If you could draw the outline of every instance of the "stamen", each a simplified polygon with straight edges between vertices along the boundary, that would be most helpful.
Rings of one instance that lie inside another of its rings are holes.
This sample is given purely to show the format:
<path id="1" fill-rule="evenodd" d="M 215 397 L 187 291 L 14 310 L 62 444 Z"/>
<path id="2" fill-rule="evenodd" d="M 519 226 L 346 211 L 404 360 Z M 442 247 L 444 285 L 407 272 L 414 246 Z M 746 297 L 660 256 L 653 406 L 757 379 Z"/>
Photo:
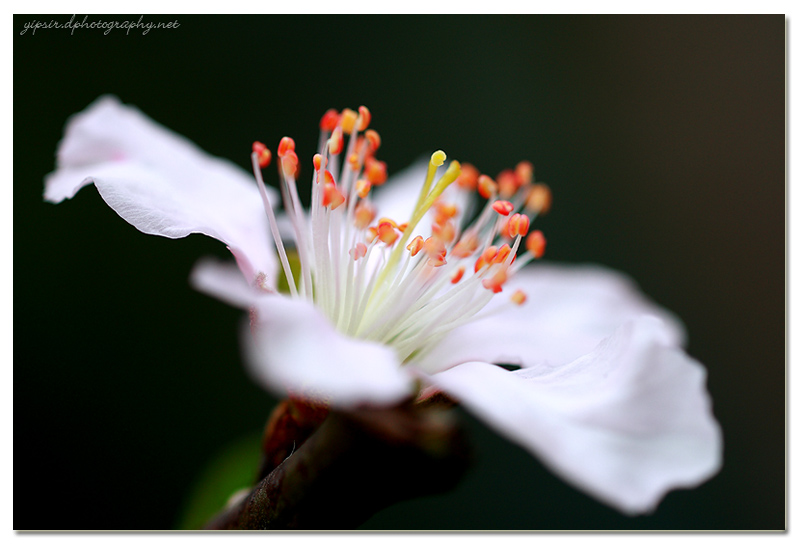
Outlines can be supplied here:
<path id="1" fill-rule="evenodd" d="M 465 272 L 465 266 L 462 265 L 458 267 L 458 268 L 451 276 L 451 283 L 454 284 L 458 283 L 462 278 Z"/>
<path id="2" fill-rule="evenodd" d="M 537 183 L 532 186 L 525 205 L 526 209 L 535 213 L 544 215 L 549 211 L 552 200 L 551 192 L 548 186 L 542 183 Z"/>
<path id="3" fill-rule="evenodd" d="M 409 250 L 412 257 L 416 256 L 423 247 L 423 240 L 422 236 L 418 235 L 410 242 L 406 248 Z"/>
<path id="4" fill-rule="evenodd" d="M 376 131 L 370 129 L 365 132 L 365 137 L 368 143 L 369 148 L 370 152 L 374 153 L 380 147 L 381 143 L 381 139 L 379 135 Z"/>
<path id="5" fill-rule="evenodd" d="M 270 151 L 262 142 L 255 141 L 252 146 L 253 152 L 257 153 L 260 168 L 266 168 L 270 164 L 272 155 Z"/>
<path id="6" fill-rule="evenodd" d="M 541 258 L 544 254 L 546 244 L 546 240 L 543 234 L 540 230 L 535 230 L 530 233 L 526 239 L 526 249 L 537 258 Z"/>
<path id="7" fill-rule="evenodd" d="M 492 205 L 492 207 L 495 211 L 504 216 L 508 216 L 514 209 L 514 205 L 510 202 L 505 200 L 496 200 Z"/>
<path id="8" fill-rule="evenodd" d="M 278 156 L 282 158 L 290 151 L 295 151 L 295 143 L 293 139 L 289 137 L 283 137 L 280 142 L 278 148 L 277 152 Z"/>
<path id="9" fill-rule="evenodd" d="M 356 112 L 349 108 L 345 108 L 342 112 L 341 117 L 341 128 L 345 134 L 351 134 L 355 125 L 358 115 Z"/>
<path id="10" fill-rule="evenodd" d="M 339 120 L 339 116 L 338 112 L 334 109 L 328 109 L 325 113 L 321 119 L 320 124 L 320 130 L 327 132 L 331 132 L 335 129 L 338 124 Z"/>
<path id="11" fill-rule="evenodd" d="M 489 176 L 485 175 L 480 175 L 478 178 L 478 191 L 481 196 L 486 199 L 490 199 L 496 195 L 497 191 L 497 186 L 495 182 Z"/>
<path id="12" fill-rule="evenodd" d="M 343 149 L 344 145 L 342 130 L 341 125 L 335 128 L 328 143 L 330 155 L 337 155 L 341 153 Z"/>
<path id="13" fill-rule="evenodd" d="M 517 305 L 521 305 L 525 303 L 527 299 L 527 295 L 521 290 L 516 290 L 510 297 L 511 302 Z"/>
<path id="14" fill-rule="evenodd" d="M 468 163 L 463 163 L 462 168 L 461 175 L 457 178 L 456 183 L 462 188 L 468 190 L 475 190 L 478 186 L 478 179 L 481 173 L 474 166 Z"/>
<path id="15" fill-rule="evenodd" d="M 362 131 L 366 130 L 369 125 L 371 121 L 371 114 L 369 110 L 364 106 L 359 106 L 359 115 L 357 121 L 357 130 Z"/>

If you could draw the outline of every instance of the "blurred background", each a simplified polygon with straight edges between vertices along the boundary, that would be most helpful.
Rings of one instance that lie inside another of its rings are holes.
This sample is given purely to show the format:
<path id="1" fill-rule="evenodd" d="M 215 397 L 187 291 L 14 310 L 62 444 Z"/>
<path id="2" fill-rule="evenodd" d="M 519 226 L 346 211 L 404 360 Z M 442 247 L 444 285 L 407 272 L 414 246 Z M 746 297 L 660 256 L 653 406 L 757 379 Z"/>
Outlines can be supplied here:
<path id="1" fill-rule="evenodd" d="M 697 489 L 671 492 L 653 515 L 626 518 L 561 482 L 527 454 L 465 414 L 478 461 L 459 487 L 447 494 L 401 503 L 374 516 L 363 529 L 759 529 L 785 528 L 786 217 L 784 68 L 786 21 L 783 16 L 325 16 L 198 17 L 146 15 L 144 22 L 179 22 L 179 28 L 123 31 L 41 29 L 19 35 L 30 20 L 67 22 L 69 16 L 14 16 L 14 529 L 168 529 L 179 526 L 190 490 L 207 463 L 228 444 L 259 432 L 276 400 L 249 381 L 240 362 L 237 340 L 241 313 L 193 291 L 186 280 L 195 260 L 204 255 L 228 256 L 223 244 L 197 235 L 178 241 L 142 235 L 106 206 L 91 186 L 58 207 L 42 202 L 43 178 L 54 166 L 54 154 L 66 120 L 103 93 L 113 93 L 208 151 L 248 168 L 250 144 L 258 138 L 274 149 L 282 135 L 294 136 L 301 160 L 309 161 L 316 145 L 319 118 L 326 109 L 368 105 L 383 142 L 379 155 L 394 172 L 436 148 L 491 175 L 526 158 L 535 163 L 537 180 L 550 184 L 555 198 L 550 214 L 536 223 L 547 235 L 549 261 L 597 262 L 629 273 L 652 298 L 681 316 L 689 330 L 689 353 L 708 367 L 708 385 L 725 438 L 725 463 L 719 475 Z M 89 20 L 138 20 L 137 15 L 91 16 Z"/>

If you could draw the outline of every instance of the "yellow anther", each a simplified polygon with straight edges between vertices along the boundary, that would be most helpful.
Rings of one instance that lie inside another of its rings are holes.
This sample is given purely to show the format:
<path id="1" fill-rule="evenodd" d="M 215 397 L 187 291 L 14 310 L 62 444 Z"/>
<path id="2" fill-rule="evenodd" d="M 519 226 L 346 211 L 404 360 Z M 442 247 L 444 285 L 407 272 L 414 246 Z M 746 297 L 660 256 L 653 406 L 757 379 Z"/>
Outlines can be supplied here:
<path id="1" fill-rule="evenodd" d="M 351 109 L 347 108 L 342 111 L 341 118 L 341 125 L 343 132 L 347 134 L 351 134 L 356 122 L 358 115 L 356 112 Z"/>

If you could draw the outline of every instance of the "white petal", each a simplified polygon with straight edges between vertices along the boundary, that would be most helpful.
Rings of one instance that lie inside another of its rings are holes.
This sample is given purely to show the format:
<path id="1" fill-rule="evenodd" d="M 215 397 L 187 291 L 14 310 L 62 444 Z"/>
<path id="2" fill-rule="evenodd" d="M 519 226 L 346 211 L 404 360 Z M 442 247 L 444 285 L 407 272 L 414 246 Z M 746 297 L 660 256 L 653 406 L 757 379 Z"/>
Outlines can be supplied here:
<path id="1" fill-rule="evenodd" d="M 245 335 L 246 356 L 253 379 L 278 394 L 289 394 L 312 398 L 340 408 L 351 408 L 362 404 L 387 405 L 399 402 L 412 395 L 412 377 L 402 369 L 394 351 L 380 344 L 359 340 L 341 335 L 315 307 L 306 301 L 274 295 L 261 298 L 256 306 L 257 320 Z"/>
<path id="2" fill-rule="evenodd" d="M 622 274 L 602 267 L 585 265 L 575 266 L 534 263 L 516 273 L 481 313 L 488 314 L 505 304 L 503 311 L 460 327 L 447 335 L 418 365 L 430 373 L 469 361 L 514 363 L 527 367 L 542 365 L 549 367 L 564 364 L 588 352 L 626 321 L 641 315 L 655 315 L 666 323 L 670 342 L 675 345 L 682 345 L 685 338 L 683 326 L 674 315 L 650 301 L 637 288 L 633 281 Z M 521 306 L 510 304 L 508 298 L 518 288 L 527 294 L 527 302 Z"/>
<path id="3" fill-rule="evenodd" d="M 243 272 L 251 282 L 259 271 L 273 277 L 277 266 L 266 218 L 255 183 L 248 174 L 230 162 L 209 156 L 189 141 L 152 121 L 134 107 L 122 105 L 116 98 L 107 96 L 97 100 L 84 111 L 70 119 L 58 151 L 57 170 L 46 177 L 45 199 L 56 203 L 73 196 L 83 186 L 94 182 L 103 198 L 120 216 L 143 232 L 178 239 L 192 233 L 202 233 L 225 242 L 234 254 Z"/>
<path id="4" fill-rule="evenodd" d="M 670 332 L 655 318 L 645 317 L 626 324 L 591 353 L 545 375 L 528 368 L 510 373 L 496 366 L 479 363 L 467 363 L 430 377 L 433 384 L 463 402 L 465 406 L 501 433 L 535 454 L 557 474 L 594 497 L 629 514 L 650 512 L 670 489 L 697 485 L 717 472 L 721 464 L 721 431 L 711 412 L 710 400 L 705 388 L 705 369 L 670 343 Z"/>
<path id="5" fill-rule="evenodd" d="M 259 296 L 266 296 L 265 292 L 259 290 L 253 285 L 248 284 L 238 267 L 231 262 L 221 261 L 211 258 L 206 258 L 197 262 L 190 275 L 190 284 L 198 291 L 221 300 L 235 307 L 248 310 L 255 302 Z"/>

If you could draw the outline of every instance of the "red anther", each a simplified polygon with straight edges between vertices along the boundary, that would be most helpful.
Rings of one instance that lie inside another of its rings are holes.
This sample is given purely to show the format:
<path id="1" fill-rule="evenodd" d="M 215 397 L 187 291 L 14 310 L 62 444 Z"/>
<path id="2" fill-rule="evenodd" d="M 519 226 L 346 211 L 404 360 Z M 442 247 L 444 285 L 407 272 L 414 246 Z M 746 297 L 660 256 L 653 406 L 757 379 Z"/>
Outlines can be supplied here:
<path id="1" fill-rule="evenodd" d="M 332 155 L 337 155 L 341 153 L 343 149 L 344 145 L 343 135 L 342 133 L 342 129 L 340 126 L 335 128 L 328 142 L 329 150 Z"/>
<path id="2" fill-rule="evenodd" d="M 258 159 L 260 168 L 266 168 L 270 164 L 272 155 L 270 151 L 263 143 L 257 141 L 252 144 L 253 153 L 254 151 L 257 155 Z"/>
<path id="3" fill-rule="evenodd" d="M 517 164 L 515 169 L 515 173 L 519 181 L 520 185 L 527 185 L 531 183 L 533 178 L 534 168 L 530 161 L 524 160 Z"/>
<path id="4" fill-rule="evenodd" d="M 333 181 L 333 176 L 328 177 L 329 172 L 326 170 L 326 182 L 323 190 L 322 205 L 325 207 L 330 207 L 331 210 L 334 210 L 344 203 L 345 197 Z"/>
<path id="5" fill-rule="evenodd" d="M 362 131 L 366 130 L 369 125 L 371 121 L 371 113 L 368 108 L 363 105 L 359 107 L 359 115 L 357 119 L 357 123 L 356 127 L 358 131 Z"/>
<path id="6" fill-rule="evenodd" d="M 361 198 L 366 198 L 371 188 L 371 184 L 368 180 L 362 179 L 358 179 L 355 186 L 357 195 Z"/>
<path id="7" fill-rule="evenodd" d="M 344 133 L 351 134 L 355 125 L 358 115 L 356 112 L 349 108 L 345 108 L 342 112 L 341 117 L 341 127 Z"/>
<path id="8" fill-rule="evenodd" d="M 465 267 L 462 265 L 458 267 L 458 268 L 451 276 L 451 283 L 454 284 L 458 283 L 462 278 L 465 272 Z"/>
<path id="9" fill-rule="evenodd" d="M 497 192 L 497 185 L 489 176 L 485 175 L 480 175 L 478 178 L 478 192 L 483 198 L 488 199 L 494 196 Z"/>
<path id="10" fill-rule="evenodd" d="M 283 158 L 288 151 L 294 151 L 295 147 L 295 143 L 293 139 L 289 137 L 283 137 L 280 142 L 278 148 L 277 153 L 279 157 Z"/>
<path id="11" fill-rule="evenodd" d="M 328 109 L 322 117 L 320 123 L 320 129 L 323 131 L 331 132 L 335 129 L 338 124 L 339 120 L 339 116 L 338 112 L 334 109 Z"/>
<path id="12" fill-rule="evenodd" d="M 335 185 L 335 180 L 332 173 L 328 170 L 325 170 L 324 175 L 324 181 L 326 186 L 329 185 Z"/>
<path id="13" fill-rule="evenodd" d="M 544 255 L 546 244 L 546 240 L 543 234 L 540 230 L 535 230 L 530 233 L 526 239 L 526 247 L 536 258 L 540 258 Z"/>
<path id="14" fill-rule="evenodd" d="M 507 199 L 511 198 L 516 192 L 520 184 L 518 178 L 512 170 L 507 169 L 499 173 L 496 179 L 499 197 Z"/>
<path id="15" fill-rule="evenodd" d="M 395 228 L 390 222 L 384 221 L 385 222 L 380 222 L 377 228 L 377 234 L 378 238 L 388 246 L 391 246 L 400 236 L 395 229 Z"/>
<path id="16" fill-rule="evenodd" d="M 360 165 L 358 153 L 352 152 L 348 158 L 348 162 L 352 170 L 357 172 L 360 168 Z"/>
<path id="17" fill-rule="evenodd" d="M 364 257 L 366 255 L 367 249 L 366 245 L 364 243 L 358 242 L 355 247 L 351 249 L 349 253 L 353 258 L 356 262 L 360 258 Z"/>
<path id="18" fill-rule="evenodd" d="M 360 230 L 365 229 L 374 220 L 376 213 L 371 204 L 360 200 L 356 205 L 354 212 L 354 225 Z"/>
<path id="19" fill-rule="evenodd" d="M 504 200 L 497 200 L 492 204 L 492 208 L 501 215 L 506 216 L 510 214 L 514 210 L 514 206 L 511 202 Z"/>
<path id="20" fill-rule="evenodd" d="M 456 234 L 455 227 L 452 221 L 446 220 L 445 222 L 432 224 L 432 235 L 446 244 L 451 243 L 455 238 Z"/>
<path id="21" fill-rule="evenodd" d="M 319 154 L 315 154 L 313 158 L 313 162 L 315 171 L 319 172 L 321 168 L 327 166 L 327 159 L 326 159 Z"/>
<path id="22" fill-rule="evenodd" d="M 461 163 L 461 172 L 459 176 L 456 180 L 457 184 L 464 189 L 471 190 L 475 190 L 478 186 L 478 179 L 481 173 L 474 166 L 468 163 Z"/>
<path id="23" fill-rule="evenodd" d="M 502 291 L 502 285 L 506 282 L 507 278 L 507 273 L 505 269 L 501 268 L 490 278 L 484 279 L 481 284 L 487 289 L 491 290 L 494 294 Z"/>
<path id="24" fill-rule="evenodd" d="M 454 257 L 463 258 L 468 257 L 476 251 L 478 247 L 478 238 L 473 234 L 465 234 L 456 244 L 451 253 Z"/>
<path id="25" fill-rule="evenodd" d="M 542 183 L 537 183 L 532 186 L 526 202 L 526 208 L 539 214 L 546 214 L 550 208 L 552 200 L 551 192 L 548 186 Z"/>
<path id="26" fill-rule="evenodd" d="M 423 247 L 424 242 L 422 236 L 418 235 L 409 243 L 406 249 L 409 250 L 412 257 L 416 256 Z"/>
<path id="27" fill-rule="evenodd" d="M 383 184 L 386 180 L 388 176 L 387 175 L 386 163 L 375 159 L 369 156 L 365 161 L 365 176 L 373 185 L 378 186 Z"/>
<path id="28" fill-rule="evenodd" d="M 365 136 L 369 146 L 369 150 L 374 153 L 380 147 L 381 143 L 381 139 L 378 133 L 374 130 L 370 129 L 365 132 Z"/>
<path id="29" fill-rule="evenodd" d="M 527 295 L 521 290 L 516 290 L 510 297 L 511 302 L 517 305 L 521 305 L 525 303 L 527 299 Z"/>

